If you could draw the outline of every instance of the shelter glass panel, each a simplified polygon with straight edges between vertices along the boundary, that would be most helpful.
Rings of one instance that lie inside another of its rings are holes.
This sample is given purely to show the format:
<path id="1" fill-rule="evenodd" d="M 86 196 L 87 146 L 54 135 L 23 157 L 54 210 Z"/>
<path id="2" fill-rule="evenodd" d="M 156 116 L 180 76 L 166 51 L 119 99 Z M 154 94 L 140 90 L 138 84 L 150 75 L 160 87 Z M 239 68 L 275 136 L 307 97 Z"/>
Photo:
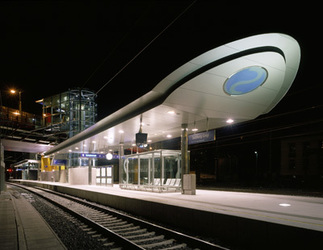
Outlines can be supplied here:
<path id="1" fill-rule="evenodd" d="M 172 150 L 158 150 L 137 154 L 124 156 L 124 170 L 123 181 L 120 185 L 121 188 L 160 192 L 172 190 L 173 191 L 179 191 L 181 187 L 181 174 L 180 163 L 181 155 L 180 151 Z"/>
<path id="2" fill-rule="evenodd" d="M 149 173 L 150 163 L 151 159 L 147 158 L 140 158 L 140 185 L 146 185 L 148 184 L 150 180 L 149 179 Z"/>
<path id="3" fill-rule="evenodd" d="M 138 157 L 133 157 L 128 159 L 127 176 L 126 184 L 137 184 L 138 182 Z"/>

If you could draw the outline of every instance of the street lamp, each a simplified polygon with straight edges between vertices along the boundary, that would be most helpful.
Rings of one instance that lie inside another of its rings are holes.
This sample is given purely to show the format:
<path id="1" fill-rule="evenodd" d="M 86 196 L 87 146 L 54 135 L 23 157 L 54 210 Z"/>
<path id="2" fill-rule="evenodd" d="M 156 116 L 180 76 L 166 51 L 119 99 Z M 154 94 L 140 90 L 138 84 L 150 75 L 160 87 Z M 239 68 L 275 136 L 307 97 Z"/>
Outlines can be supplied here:
<path id="1" fill-rule="evenodd" d="M 258 160 L 259 156 L 258 151 L 254 151 L 256 159 L 256 172 L 255 170 L 256 174 L 256 182 L 258 179 Z"/>
<path id="2" fill-rule="evenodd" d="M 20 90 L 18 91 L 19 97 L 19 111 L 20 119 L 21 121 L 22 111 L 22 106 L 21 95 L 22 91 Z M 14 89 L 11 89 L 10 92 L 11 94 L 15 94 L 18 92 Z"/>

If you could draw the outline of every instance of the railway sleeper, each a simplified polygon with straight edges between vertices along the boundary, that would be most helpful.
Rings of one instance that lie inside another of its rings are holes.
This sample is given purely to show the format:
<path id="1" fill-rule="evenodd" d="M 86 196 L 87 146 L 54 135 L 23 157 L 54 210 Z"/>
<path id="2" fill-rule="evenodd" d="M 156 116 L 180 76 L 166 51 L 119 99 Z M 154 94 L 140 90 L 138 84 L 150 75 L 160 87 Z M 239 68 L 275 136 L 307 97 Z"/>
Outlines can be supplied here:
<path id="1" fill-rule="evenodd" d="M 81 231 L 88 232 L 92 230 L 94 229 L 88 227 L 87 227 L 80 228 L 83 230 Z"/>
<path id="2" fill-rule="evenodd" d="M 92 235 L 96 234 L 98 232 L 96 231 L 88 231 L 87 234 Z"/>
<path id="3" fill-rule="evenodd" d="M 110 229 L 113 231 L 117 233 L 119 233 L 131 231 L 135 231 L 141 228 L 139 227 L 141 226 L 128 226 L 130 227 L 119 229 Z"/>
<path id="4" fill-rule="evenodd" d="M 91 216 L 91 218 L 98 220 L 107 220 L 107 221 L 111 220 L 115 220 L 116 218 L 110 215 L 104 214 L 105 215 L 97 216 Z"/>
<path id="5" fill-rule="evenodd" d="M 105 219 L 102 221 L 102 225 L 103 223 L 112 224 L 121 222 L 125 222 L 121 219 L 113 218 L 115 219 Z"/>
<path id="6" fill-rule="evenodd" d="M 140 234 L 148 232 L 147 231 L 147 230 L 146 228 L 142 228 L 144 229 L 140 229 L 135 231 L 124 232 L 120 233 L 121 235 L 127 238 L 127 236 L 134 235 L 140 236 Z"/>
<path id="7" fill-rule="evenodd" d="M 183 249 L 187 248 L 187 244 L 185 243 L 181 243 L 183 244 L 180 244 L 173 246 L 162 249 L 160 250 L 168 250 L 179 249 Z M 200 249 L 196 249 L 194 250 L 198 250 Z"/>
<path id="8" fill-rule="evenodd" d="M 108 243 L 104 243 L 103 246 L 108 247 L 110 247 L 115 245 L 115 242 L 106 242 Z"/>
<path id="9" fill-rule="evenodd" d="M 116 227 L 121 226 L 125 224 L 118 225 L 115 225 L 114 223 L 111 223 L 99 222 L 97 223 L 107 228 L 108 228 Z"/>
<path id="10" fill-rule="evenodd" d="M 125 237 L 129 240 L 138 239 L 142 239 L 148 237 L 152 237 L 156 234 L 153 230 L 152 232 L 147 232 L 143 234 L 129 235 Z"/>
<path id="11" fill-rule="evenodd" d="M 134 226 L 132 223 L 131 224 L 127 224 L 117 225 L 112 225 L 108 227 L 110 230 L 115 230 L 127 228 Z"/>
<path id="12" fill-rule="evenodd" d="M 108 241 L 108 238 L 98 238 L 97 240 L 100 242 L 104 242 Z"/>
<path id="13" fill-rule="evenodd" d="M 164 235 L 160 235 L 158 236 L 157 236 L 149 238 L 145 238 L 137 240 L 133 240 L 131 241 L 137 244 L 141 244 L 145 242 L 153 241 L 162 240 L 164 239 Z"/>
<path id="14" fill-rule="evenodd" d="M 109 218 L 101 217 L 96 217 L 90 216 L 89 218 L 94 221 L 99 221 L 97 222 L 105 221 L 109 221 L 110 219 Z"/>
<path id="15" fill-rule="evenodd" d="M 104 219 L 107 217 L 105 216 L 107 215 L 103 214 L 98 215 L 92 214 L 90 217 L 94 219 Z"/>
<path id="16" fill-rule="evenodd" d="M 147 249 L 151 248 L 162 247 L 160 246 L 165 246 L 173 244 L 175 240 L 173 239 L 169 239 L 171 240 L 166 240 L 154 243 L 143 245 L 139 245 L 142 247 Z"/>
<path id="17" fill-rule="evenodd" d="M 122 221 L 123 220 L 119 221 L 103 221 L 99 223 L 105 226 L 110 226 L 108 225 L 115 226 L 121 226 L 129 223 L 126 221 Z"/>
<path id="18" fill-rule="evenodd" d="M 107 216 L 107 214 L 101 211 L 98 211 L 94 210 L 92 214 L 94 215 L 92 216 Z"/>
<path id="19" fill-rule="evenodd" d="M 77 209 L 73 208 L 75 209 L 70 209 L 76 212 L 85 216 L 90 216 L 90 214 L 89 213 L 85 213 L 84 210 L 87 208 L 83 209 L 85 208 L 75 208 Z"/>

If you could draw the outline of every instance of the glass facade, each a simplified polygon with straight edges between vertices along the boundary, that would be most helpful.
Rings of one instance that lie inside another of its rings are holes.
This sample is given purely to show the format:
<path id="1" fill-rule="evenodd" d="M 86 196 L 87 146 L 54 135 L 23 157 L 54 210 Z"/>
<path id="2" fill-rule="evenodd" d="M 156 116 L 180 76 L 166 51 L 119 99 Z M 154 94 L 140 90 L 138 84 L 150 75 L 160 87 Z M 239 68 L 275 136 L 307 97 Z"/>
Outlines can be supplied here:
<path id="1" fill-rule="evenodd" d="M 53 132 L 60 133 L 66 133 L 69 138 L 77 134 L 83 130 L 95 124 L 97 116 L 97 112 L 96 95 L 94 92 L 84 89 L 71 89 L 69 91 L 46 98 L 45 97 L 42 103 L 43 107 L 43 126 L 49 127 Z"/>

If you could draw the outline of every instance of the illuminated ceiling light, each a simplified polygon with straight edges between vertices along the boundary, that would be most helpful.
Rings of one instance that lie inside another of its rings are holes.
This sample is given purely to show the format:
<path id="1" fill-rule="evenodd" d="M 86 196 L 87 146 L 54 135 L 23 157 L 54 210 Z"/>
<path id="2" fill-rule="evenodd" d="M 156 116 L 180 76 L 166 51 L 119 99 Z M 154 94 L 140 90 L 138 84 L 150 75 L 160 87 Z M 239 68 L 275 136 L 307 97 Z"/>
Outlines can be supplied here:
<path id="1" fill-rule="evenodd" d="M 10 93 L 15 94 L 16 92 L 16 90 L 12 89 L 11 88 Z"/>
<path id="2" fill-rule="evenodd" d="M 151 140 L 147 140 L 148 143 L 151 143 L 153 141 Z"/>
<path id="3" fill-rule="evenodd" d="M 74 148 L 77 150 L 80 148 L 76 147 Z"/>
<path id="4" fill-rule="evenodd" d="M 93 144 L 97 143 L 95 142 L 97 141 L 92 141 Z"/>
<path id="5" fill-rule="evenodd" d="M 165 137 L 170 138 L 173 136 L 170 134 L 169 134 Z"/>
<path id="6" fill-rule="evenodd" d="M 68 152 L 72 152 L 71 148 L 70 150 L 69 148 Z"/>
<path id="7" fill-rule="evenodd" d="M 110 160 L 114 157 L 113 156 L 111 153 L 107 153 L 106 155 L 106 159 L 109 160 Z"/>
<path id="8" fill-rule="evenodd" d="M 122 134 L 125 132 L 123 130 L 119 130 L 119 133 Z"/>
<path id="9" fill-rule="evenodd" d="M 279 204 L 279 206 L 286 207 L 288 207 L 292 205 L 287 203 L 286 203 L 283 203 Z"/>
<path id="10" fill-rule="evenodd" d="M 234 120 L 230 118 L 226 121 L 226 123 L 231 124 L 235 121 Z"/>
<path id="11" fill-rule="evenodd" d="M 174 110 L 171 110 L 166 113 L 173 115 L 176 114 Z"/>

